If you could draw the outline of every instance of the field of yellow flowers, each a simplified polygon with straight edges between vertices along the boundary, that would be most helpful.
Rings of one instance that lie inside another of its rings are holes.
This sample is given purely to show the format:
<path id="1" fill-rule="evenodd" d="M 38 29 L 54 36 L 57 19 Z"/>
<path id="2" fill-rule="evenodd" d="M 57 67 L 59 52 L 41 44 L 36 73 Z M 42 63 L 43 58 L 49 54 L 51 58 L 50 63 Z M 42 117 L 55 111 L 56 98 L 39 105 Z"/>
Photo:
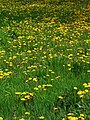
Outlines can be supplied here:
<path id="1" fill-rule="evenodd" d="M 90 30 L 90 17 L 89 13 L 90 9 L 90 5 L 88 0 L 79 1 L 70 0 L 72 1 L 62 0 L 32 0 L 0 0 L 0 62 L 0 120 L 90 120 Z"/>

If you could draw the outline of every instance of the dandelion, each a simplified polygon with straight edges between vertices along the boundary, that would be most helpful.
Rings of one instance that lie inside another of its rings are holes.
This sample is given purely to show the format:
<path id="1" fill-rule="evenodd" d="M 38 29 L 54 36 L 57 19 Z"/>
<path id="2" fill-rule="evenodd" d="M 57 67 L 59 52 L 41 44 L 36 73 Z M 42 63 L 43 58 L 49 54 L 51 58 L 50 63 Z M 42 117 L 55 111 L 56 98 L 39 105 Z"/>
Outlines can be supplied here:
<path id="1" fill-rule="evenodd" d="M 72 64 L 67 64 L 68 67 L 72 66 L 70 65 Z"/>
<path id="2" fill-rule="evenodd" d="M 55 80 L 53 79 L 52 77 L 51 81 Z"/>
<path id="3" fill-rule="evenodd" d="M 35 89 L 36 91 L 40 89 L 36 88 L 38 87 L 34 87 L 34 91 Z"/>
<path id="4" fill-rule="evenodd" d="M 44 116 L 40 116 L 39 118 L 40 120 L 44 120 Z"/>
<path id="5" fill-rule="evenodd" d="M 28 93 L 26 92 L 22 92 L 22 95 L 26 95 Z"/>
<path id="6" fill-rule="evenodd" d="M 56 107 L 54 107 L 54 111 L 57 111 L 59 109 Z"/>
<path id="7" fill-rule="evenodd" d="M 90 84 L 88 84 L 88 88 L 90 88 Z"/>
<path id="8" fill-rule="evenodd" d="M 85 114 L 80 114 L 80 117 L 79 115 L 78 119 L 83 120 L 85 120 L 84 115 Z"/>
<path id="9" fill-rule="evenodd" d="M 70 116 L 69 115 L 68 120 L 79 120 L 77 119 L 79 118 Z"/>
<path id="10" fill-rule="evenodd" d="M 84 114 L 80 114 L 81 117 L 84 117 Z"/>
<path id="11" fill-rule="evenodd" d="M 78 95 L 82 95 L 83 94 L 83 90 L 82 92 L 81 90 L 77 92 Z"/>
<path id="12" fill-rule="evenodd" d="M 28 78 L 28 80 L 32 80 L 32 78 Z"/>
<path id="13" fill-rule="evenodd" d="M 52 71 L 51 73 L 53 74 L 56 73 Z"/>
<path id="14" fill-rule="evenodd" d="M 74 90 L 77 90 L 77 87 L 74 87 Z"/>
<path id="15" fill-rule="evenodd" d="M 54 78 L 56 79 L 61 78 L 59 77 L 61 76 L 57 76 L 57 77 Z"/>
<path id="16" fill-rule="evenodd" d="M 26 80 L 26 83 L 30 81 L 28 80 Z"/>
<path id="17" fill-rule="evenodd" d="M 73 55 L 74 54 L 69 54 L 68 57 L 70 60 L 71 58 Z"/>
<path id="18" fill-rule="evenodd" d="M 68 113 L 68 116 L 74 116 L 74 113 Z"/>
<path id="19" fill-rule="evenodd" d="M 35 95 L 33 93 L 29 93 L 29 95 L 33 97 Z"/>
<path id="20" fill-rule="evenodd" d="M 19 120 L 26 120 L 24 118 L 20 118 Z"/>
<path id="21" fill-rule="evenodd" d="M 12 66 L 13 66 L 12 62 L 10 62 L 9 65 Z"/>
<path id="22" fill-rule="evenodd" d="M 90 73 L 90 70 L 87 70 L 88 73 Z"/>
<path id="23" fill-rule="evenodd" d="M 30 95 L 26 95 L 25 98 L 26 99 L 30 99 Z"/>
<path id="24" fill-rule="evenodd" d="M 63 97 L 61 96 L 57 97 L 60 99 L 63 99 Z"/>
<path id="25" fill-rule="evenodd" d="M 41 88 L 41 85 L 38 85 L 38 88 Z"/>
<path id="26" fill-rule="evenodd" d="M 4 77 L 0 75 L 0 79 L 2 79 Z"/>
<path id="27" fill-rule="evenodd" d="M 54 57 L 57 57 L 57 54 L 54 54 Z"/>
<path id="28" fill-rule="evenodd" d="M 90 91 L 87 89 L 85 89 L 85 92 L 88 93 Z"/>
<path id="29" fill-rule="evenodd" d="M 2 116 L 1 118 L 0 116 L 0 120 L 3 120 Z"/>
<path id="30" fill-rule="evenodd" d="M 79 117 L 78 120 L 80 119 L 81 120 L 85 120 L 85 118 L 81 117 Z"/>
<path id="31" fill-rule="evenodd" d="M 72 68 L 68 68 L 69 72 L 71 69 Z"/>
<path id="32" fill-rule="evenodd" d="M 13 60 L 14 59 L 18 56 L 13 56 Z"/>
<path id="33" fill-rule="evenodd" d="M 25 115 L 30 115 L 30 112 L 25 112 Z"/>
<path id="34" fill-rule="evenodd" d="M 18 36 L 18 39 L 22 39 L 24 37 L 22 36 Z"/>
<path id="35" fill-rule="evenodd" d="M 23 93 L 19 92 L 15 92 L 16 95 L 21 95 Z"/>
<path id="36" fill-rule="evenodd" d="M 64 118 L 62 118 L 62 120 L 67 120 Z"/>
<path id="37" fill-rule="evenodd" d="M 84 83 L 83 85 L 84 87 L 88 87 L 87 83 Z"/>
<path id="38" fill-rule="evenodd" d="M 85 95 L 80 95 L 80 98 L 83 98 L 84 96 Z"/>
<path id="39" fill-rule="evenodd" d="M 37 78 L 33 78 L 33 81 L 37 82 L 38 81 Z"/>
<path id="40" fill-rule="evenodd" d="M 31 53 L 31 50 L 26 51 L 29 53 Z"/>
<path id="41" fill-rule="evenodd" d="M 52 54 L 49 54 L 49 56 L 52 60 L 53 57 Z"/>
<path id="42" fill-rule="evenodd" d="M 49 77 L 49 74 L 45 75 L 48 77 Z"/>
<path id="43" fill-rule="evenodd" d="M 46 84 L 47 87 L 52 87 L 52 85 L 50 84 Z"/>
<path id="44" fill-rule="evenodd" d="M 24 98 L 19 99 L 22 101 L 23 101 L 27 100 Z"/>

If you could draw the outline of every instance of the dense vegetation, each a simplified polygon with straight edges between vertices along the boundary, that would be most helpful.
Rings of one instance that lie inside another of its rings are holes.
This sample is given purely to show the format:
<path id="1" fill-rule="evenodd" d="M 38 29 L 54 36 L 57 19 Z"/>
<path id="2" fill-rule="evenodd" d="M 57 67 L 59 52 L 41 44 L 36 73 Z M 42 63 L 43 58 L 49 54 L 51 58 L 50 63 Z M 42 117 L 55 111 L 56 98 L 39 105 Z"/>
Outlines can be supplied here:
<path id="1" fill-rule="evenodd" d="M 34 1 L 24 0 L 0 0 L 0 36 L 0 120 L 90 120 L 90 35 L 89 28 L 90 30 L 89 21 L 90 13 L 89 15 L 90 8 L 89 0 L 85 1 L 86 0 L 76 2 L 72 0 L 73 1 L 53 0 L 41 0 Z"/>

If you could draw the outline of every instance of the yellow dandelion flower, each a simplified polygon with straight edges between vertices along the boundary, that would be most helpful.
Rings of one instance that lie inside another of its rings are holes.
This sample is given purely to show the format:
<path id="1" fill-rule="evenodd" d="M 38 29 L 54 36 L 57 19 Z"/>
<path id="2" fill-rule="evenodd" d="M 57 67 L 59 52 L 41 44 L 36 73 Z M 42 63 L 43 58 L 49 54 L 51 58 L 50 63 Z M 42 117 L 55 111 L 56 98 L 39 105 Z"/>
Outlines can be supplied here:
<path id="1" fill-rule="evenodd" d="M 0 75 L 0 79 L 2 79 L 4 77 Z"/>
<path id="2" fill-rule="evenodd" d="M 69 115 L 68 120 L 79 120 L 77 119 L 79 118 L 70 116 Z"/>
<path id="3" fill-rule="evenodd" d="M 25 97 L 26 99 L 30 99 L 30 95 L 26 95 Z"/>
<path id="4" fill-rule="evenodd" d="M 63 97 L 61 96 L 57 97 L 60 99 L 63 99 Z"/>
<path id="5" fill-rule="evenodd" d="M 89 87 L 87 88 L 90 88 L 90 84 L 86 85 Z"/>
<path id="6" fill-rule="evenodd" d="M 88 87 L 86 82 L 85 84 L 84 82 L 83 86 L 86 87 Z"/>
<path id="7" fill-rule="evenodd" d="M 7 73 L 5 72 L 2 74 L 5 76 L 7 76 Z"/>
<path id="8" fill-rule="evenodd" d="M 9 57 L 9 60 L 13 59 L 11 58 L 13 57 Z"/>
<path id="9" fill-rule="evenodd" d="M 57 57 L 57 54 L 54 54 L 54 57 Z"/>
<path id="10" fill-rule="evenodd" d="M 30 81 L 28 80 L 26 80 L 26 83 Z"/>
<path id="11" fill-rule="evenodd" d="M 26 99 L 25 98 L 21 98 L 21 101 L 25 101 Z"/>
<path id="12" fill-rule="evenodd" d="M 25 115 L 30 115 L 30 112 L 25 112 Z"/>
<path id="13" fill-rule="evenodd" d="M 48 87 L 52 87 L 52 85 L 50 84 L 45 85 Z"/>
<path id="14" fill-rule="evenodd" d="M 80 114 L 81 117 L 84 117 L 84 114 Z"/>
<path id="15" fill-rule="evenodd" d="M 86 119 L 82 117 L 78 117 L 78 120 L 81 119 L 79 120 L 84 120 Z"/>
<path id="16" fill-rule="evenodd" d="M 69 72 L 71 69 L 72 68 L 68 68 Z"/>
<path id="17" fill-rule="evenodd" d="M 29 53 L 31 53 L 31 50 L 26 51 Z"/>
<path id="18" fill-rule="evenodd" d="M 32 80 L 32 78 L 28 78 L 28 80 Z"/>
<path id="19" fill-rule="evenodd" d="M 74 90 L 77 90 L 77 87 L 74 87 Z"/>
<path id="20" fill-rule="evenodd" d="M 44 116 L 40 116 L 39 118 L 40 120 L 44 120 Z"/>
<path id="21" fill-rule="evenodd" d="M 41 85 L 38 85 L 38 88 L 41 88 Z"/>
<path id="22" fill-rule="evenodd" d="M 37 82 L 38 81 L 37 78 L 33 78 L 33 81 Z"/>
<path id="23" fill-rule="evenodd" d="M 18 56 L 13 56 L 13 60 L 14 59 Z"/>
<path id="24" fill-rule="evenodd" d="M 58 108 L 56 107 L 54 107 L 54 111 L 58 110 Z"/>
<path id="25" fill-rule="evenodd" d="M 19 92 L 15 92 L 16 95 L 21 95 L 23 93 Z"/>
<path id="26" fill-rule="evenodd" d="M 12 62 L 10 62 L 9 65 L 12 66 L 13 66 Z"/>
<path id="27" fill-rule="evenodd" d="M 74 116 L 74 113 L 68 113 L 68 116 Z"/>
<path id="28" fill-rule="evenodd" d="M 90 85 L 90 83 L 87 84 Z"/>
<path id="29" fill-rule="evenodd" d="M 26 120 L 24 118 L 20 118 L 19 120 Z"/>
<path id="30" fill-rule="evenodd" d="M 88 93 L 90 91 L 87 89 L 85 89 L 85 92 Z"/>
<path id="31" fill-rule="evenodd" d="M 70 65 L 72 64 L 67 64 L 68 67 L 72 66 Z"/>
<path id="32" fill-rule="evenodd" d="M 38 87 L 34 87 L 34 91 L 35 89 L 36 91 L 40 89 L 36 88 Z"/>
<path id="33" fill-rule="evenodd" d="M 48 77 L 49 77 L 49 74 L 45 75 Z"/>
<path id="34" fill-rule="evenodd" d="M 18 39 L 22 39 L 24 37 L 22 36 L 18 36 Z"/>
<path id="35" fill-rule="evenodd" d="M 26 92 L 22 92 L 22 95 L 26 95 L 28 93 Z"/>
<path id="36" fill-rule="evenodd" d="M 35 95 L 33 93 L 29 93 L 29 95 L 33 97 Z"/>
<path id="37" fill-rule="evenodd" d="M 49 57 L 52 58 L 53 58 L 52 54 L 49 54 Z"/>
<path id="38" fill-rule="evenodd" d="M 77 92 L 78 95 L 82 95 L 83 94 L 83 90 L 82 92 L 81 90 Z"/>
<path id="39" fill-rule="evenodd" d="M 68 57 L 69 58 L 73 56 L 73 54 L 69 54 Z"/>
<path id="40" fill-rule="evenodd" d="M 42 57 L 45 58 L 47 58 L 47 56 Z"/>
<path id="41" fill-rule="evenodd" d="M 56 73 L 52 71 L 51 73 L 53 74 Z"/>
<path id="42" fill-rule="evenodd" d="M 90 70 L 87 70 L 87 72 L 90 72 Z"/>
<path id="43" fill-rule="evenodd" d="M 57 76 L 57 77 L 54 78 L 56 79 L 61 78 L 59 77 L 61 76 Z"/>
<path id="44" fill-rule="evenodd" d="M 1 118 L 0 116 L 0 120 L 3 120 L 2 116 Z"/>
<path id="45" fill-rule="evenodd" d="M 85 95 L 80 95 L 80 98 L 83 98 L 84 96 Z"/>

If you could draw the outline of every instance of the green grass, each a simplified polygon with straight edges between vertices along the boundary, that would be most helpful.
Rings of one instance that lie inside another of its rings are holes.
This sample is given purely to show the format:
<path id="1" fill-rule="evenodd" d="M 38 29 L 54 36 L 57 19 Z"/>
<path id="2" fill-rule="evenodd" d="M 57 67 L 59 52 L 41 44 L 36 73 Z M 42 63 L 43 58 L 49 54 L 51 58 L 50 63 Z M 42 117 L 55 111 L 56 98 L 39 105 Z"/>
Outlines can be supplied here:
<path id="1" fill-rule="evenodd" d="M 89 21 L 89 12 L 90 8 L 89 1 L 82 2 L 58 1 L 35 1 L 31 1 L 25 2 L 21 1 L 1 0 L 0 3 L 1 3 L 0 26 L 1 27 L 0 32 L 0 116 L 5 120 L 22 120 L 57 120 L 80 120 L 89 120 L 90 118 L 90 65 L 90 44 Z M 68 115 L 68 113 L 72 113 L 75 115 Z M 24 114 L 29 111 L 28 115 Z M 44 118 L 40 118 L 40 116 L 44 116 Z"/>

